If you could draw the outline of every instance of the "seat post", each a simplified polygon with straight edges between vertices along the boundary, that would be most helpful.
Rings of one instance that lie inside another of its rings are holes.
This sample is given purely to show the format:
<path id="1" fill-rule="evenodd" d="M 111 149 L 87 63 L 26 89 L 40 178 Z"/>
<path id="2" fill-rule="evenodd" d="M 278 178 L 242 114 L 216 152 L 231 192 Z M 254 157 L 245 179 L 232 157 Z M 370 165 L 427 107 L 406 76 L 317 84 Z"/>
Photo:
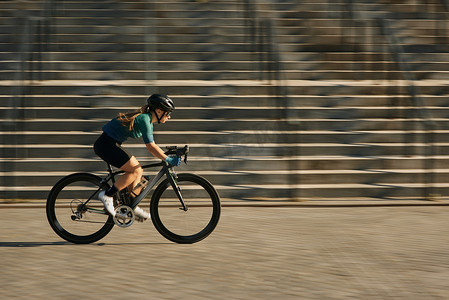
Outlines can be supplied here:
<path id="1" fill-rule="evenodd" d="M 108 167 L 108 172 L 112 174 L 113 172 L 111 165 L 112 164 L 106 163 Z"/>
<path id="2" fill-rule="evenodd" d="M 115 184 L 115 176 L 113 176 L 113 170 L 111 164 L 110 164 L 106 162 L 108 169 L 108 171 L 110 175 L 111 181 L 112 179 L 112 184 Z"/>

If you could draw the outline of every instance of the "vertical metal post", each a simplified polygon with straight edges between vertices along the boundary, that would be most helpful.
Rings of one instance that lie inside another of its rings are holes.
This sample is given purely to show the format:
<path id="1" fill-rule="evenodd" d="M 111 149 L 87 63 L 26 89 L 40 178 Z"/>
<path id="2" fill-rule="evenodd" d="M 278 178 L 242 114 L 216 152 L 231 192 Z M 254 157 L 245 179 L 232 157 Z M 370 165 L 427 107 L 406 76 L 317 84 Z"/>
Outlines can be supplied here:
<path id="1" fill-rule="evenodd" d="M 261 45 L 260 36 L 259 37 L 260 31 L 258 20 L 257 11 L 253 0 L 244 0 L 243 6 L 243 13 L 245 36 L 248 43 L 248 50 L 253 57 L 252 57 L 251 61 L 257 61 L 257 64 L 252 63 L 253 69 L 254 79 L 262 80 L 261 75 L 261 67 L 260 63 L 261 59 L 260 55 L 262 50 L 260 46 Z"/>
<path id="2" fill-rule="evenodd" d="M 153 83 L 158 79 L 158 60 L 157 37 L 157 20 L 156 16 L 157 10 L 156 3 L 152 0 L 147 0 L 145 3 L 145 11 L 146 15 L 145 26 L 145 47 L 144 51 L 145 69 L 145 79 L 147 82 L 145 89 L 147 95 L 158 92 L 157 84 Z"/>
<path id="3" fill-rule="evenodd" d="M 422 195 L 423 199 L 432 199 L 434 196 L 434 168 L 433 159 L 435 154 L 434 147 L 434 140 L 433 136 L 435 128 L 435 124 L 429 111 L 425 106 L 423 100 L 420 96 L 414 83 L 415 79 L 408 65 L 402 55 L 403 52 L 399 45 L 399 42 L 390 27 L 387 20 L 378 19 L 378 26 L 380 27 L 382 35 L 386 38 L 389 51 L 397 63 L 402 75 L 407 83 L 406 89 L 410 97 L 411 103 L 415 110 L 414 118 L 420 118 L 423 128 L 422 133 L 424 148 L 421 154 L 423 155 L 423 184 L 424 186 Z M 417 128 L 414 126 L 413 131 Z"/>

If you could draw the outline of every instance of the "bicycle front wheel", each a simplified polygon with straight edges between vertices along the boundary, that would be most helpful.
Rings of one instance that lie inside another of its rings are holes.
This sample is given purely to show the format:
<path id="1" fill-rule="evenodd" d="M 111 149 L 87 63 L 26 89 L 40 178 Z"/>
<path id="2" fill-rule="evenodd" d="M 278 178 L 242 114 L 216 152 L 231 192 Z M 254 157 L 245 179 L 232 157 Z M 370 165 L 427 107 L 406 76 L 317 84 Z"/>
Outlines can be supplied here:
<path id="1" fill-rule="evenodd" d="M 161 182 L 154 192 L 151 201 L 150 210 L 153 224 L 161 235 L 174 242 L 186 244 L 193 243 L 200 241 L 209 235 L 215 228 L 219 220 L 221 207 L 218 194 L 214 187 L 205 179 L 197 175 L 184 173 L 178 175 L 177 184 L 180 187 L 182 196 L 188 210 L 184 210 L 168 179 Z"/>
<path id="2" fill-rule="evenodd" d="M 81 244 L 92 243 L 99 240 L 105 236 L 110 232 L 114 225 L 112 218 L 105 212 L 103 203 L 97 198 L 101 180 L 98 176 L 86 173 L 77 173 L 62 178 L 52 189 L 48 197 L 46 208 L 47 218 L 53 230 L 62 238 L 70 242 Z M 87 202 L 88 198 L 92 200 Z"/>

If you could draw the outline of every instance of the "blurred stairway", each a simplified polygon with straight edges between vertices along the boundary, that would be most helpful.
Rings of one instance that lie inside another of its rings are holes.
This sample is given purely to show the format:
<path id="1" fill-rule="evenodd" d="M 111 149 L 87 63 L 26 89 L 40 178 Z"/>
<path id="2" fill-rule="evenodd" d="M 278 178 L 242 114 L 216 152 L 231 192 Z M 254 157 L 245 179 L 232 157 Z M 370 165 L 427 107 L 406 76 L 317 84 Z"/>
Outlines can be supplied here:
<path id="1" fill-rule="evenodd" d="M 278 17 L 279 38 L 288 40 L 293 33 L 301 43 L 297 44 L 297 53 L 302 53 L 304 66 L 301 77 L 296 76 L 294 69 L 289 67 L 295 59 L 284 58 L 285 76 L 292 80 L 311 80 L 323 86 L 313 97 L 304 94 L 302 101 L 315 103 L 306 105 L 312 110 L 305 119 L 301 117 L 301 155 L 309 148 L 316 150 L 321 146 L 332 146 L 332 141 L 322 134 L 323 130 L 334 138 L 345 151 L 340 152 L 328 147 L 329 152 L 317 151 L 309 157 L 302 155 L 299 170 L 300 194 L 302 199 L 311 198 L 349 199 L 347 197 L 383 199 L 416 199 L 447 194 L 447 137 L 448 88 L 447 79 L 449 74 L 448 61 L 447 30 L 448 14 L 442 5 L 416 1 L 354 1 L 323 2 L 302 1 L 303 6 L 286 6 Z M 377 19 L 388 20 L 401 52 L 400 57 L 411 70 L 408 75 L 401 72 L 400 67 L 394 60 L 388 41 L 380 32 Z M 434 140 L 433 154 L 429 156 L 424 124 L 431 120 L 436 126 L 432 136 Z M 419 106 L 412 102 L 407 87 L 410 83 L 415 87 L 422 102 Z M 426 184 L 429 173 L 433 176 L 434 184 Z M 429 162 L 433 163 L 434 170 L 428 168 Z M 422 119 L 426 113 L 431 119 Z M 407 77 L 415 79 L 408 83 Z M 301 101 L 296 106 L 305 106 Z M 306 139 L 312 136 L 317 139 Z"/>
<path id="2" fill-rule="evenodd" d="M 357 2 L 353 7 L 358 14 L 348 12 L 347 1 L 331 5 L 326 2 L 304 1 L 258 1 L 258 16 L 273 18 L 282 55 L 285 83 L 289 89 L 288 103 L 278 101 L 267 81 L 260 82 L 255 72 L 260 68 L 257 53 L 250 53 L 245 29 L 244 6 L 241 1 L 156 1 L 63 1 L 53 7 L 48 45 L 41 58 L 41 64 L 28 62 L 26 92 L 12 88 L 17 82 L 10 81 L 21 67 L 18 56 L 24 49 L 19 47 L 24 37 L 15 30 L 25 15 L 42 16 L 43 1 L 23 2 L 20 14 L 11 0 L 0 2 L 0 54 L 0 96 L 4 99 L 2 107 L 2 198 L 45 199 L 50 187 L 62 176 L 76 171 L 103 172 L 104 165 L 90 149 L 104 123 L 121 111 L 133 110 L 143 104 L 147 95 L 156 92 L 167 93 L 176 100 L 177 109 L 172 120 L 163 126 L 156 126 L 156 142 L 161 145 L 192 145 L 192 156 L 189 164 L 179 171 L 195 171 L 211 180 L 225 199 L 251 200 L 354 199 L 420 198 L 423 190 L 423 146 L 421 121 L 413 115 L 417 108 L 410 104 L 400 73 L 374 23 L 367 21 L 374 16 L 387 13 L 395 22 L 395 31 L 403 42 L 405 56 L 411 65 L 424 101 L 438 127 L 435 137 L 437 154 L 434 158 L 437 193 L 447 195 L 445 179 L 449 169 L 447 134 L 449 57 L 446 40 L 448 32 L 440 29 L 447 23 L 446 15 L 439 9 L 416 5 L 416 1 L 377 1 L 374 5 Z M 151 159 L 138 140 L 127 147 L 143 162 Z M 290 120 L 283 119 L 287 109 Z"/>

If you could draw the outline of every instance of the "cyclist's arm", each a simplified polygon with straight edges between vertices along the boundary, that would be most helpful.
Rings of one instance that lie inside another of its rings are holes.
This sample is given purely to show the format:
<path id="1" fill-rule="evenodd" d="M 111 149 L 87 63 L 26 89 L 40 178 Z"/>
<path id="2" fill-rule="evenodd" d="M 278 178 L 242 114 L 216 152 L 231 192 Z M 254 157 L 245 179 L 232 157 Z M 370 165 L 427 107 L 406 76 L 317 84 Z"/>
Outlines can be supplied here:
<path id="1" fill-rule="evenodd" d="M 145 144 L 149 152 L 154 156 L 162 160 L 165 160 L 167 156 L 161 148 L 154 142 L 150 142 Z"/>

